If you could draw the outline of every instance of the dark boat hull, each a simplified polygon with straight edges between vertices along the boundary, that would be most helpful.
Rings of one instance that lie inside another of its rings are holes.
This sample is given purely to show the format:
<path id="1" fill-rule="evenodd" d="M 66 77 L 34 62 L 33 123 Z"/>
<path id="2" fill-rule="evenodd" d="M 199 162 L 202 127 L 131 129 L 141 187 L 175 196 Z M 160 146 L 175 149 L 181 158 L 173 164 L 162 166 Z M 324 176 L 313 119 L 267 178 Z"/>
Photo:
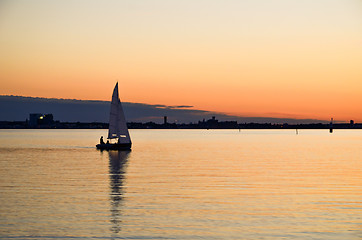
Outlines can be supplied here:
<path id="1" fill-rule="evenodd" d="M 132 143 L 125 143 L 121 144 L 115 143 L 114 144 L 110 143 L 105 143 L 103 144 L 98 144 L 96 145 L 97 149 L 104 150 L 122 150 L 127 151 L 131 150 L 131 147 Z"/>

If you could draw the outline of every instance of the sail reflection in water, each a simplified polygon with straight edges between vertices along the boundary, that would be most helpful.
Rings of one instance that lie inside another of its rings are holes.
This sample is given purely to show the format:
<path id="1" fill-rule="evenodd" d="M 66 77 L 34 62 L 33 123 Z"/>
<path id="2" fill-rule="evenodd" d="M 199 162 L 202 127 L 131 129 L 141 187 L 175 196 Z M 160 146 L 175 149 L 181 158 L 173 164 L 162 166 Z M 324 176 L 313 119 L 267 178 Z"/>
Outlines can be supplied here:
<path id="1" fill-rule="evenodd" d="M 110 187 L 111 217 L 111 221 L 112 225 L 111 230 L 115 235 L 121 231 L 121 209 L 124 192 L 123 187 L 123 181 L 125 177 L 125 170 L 127 163 L 129 155 L 129 151 L 109 151 L 109 173 Z"/>

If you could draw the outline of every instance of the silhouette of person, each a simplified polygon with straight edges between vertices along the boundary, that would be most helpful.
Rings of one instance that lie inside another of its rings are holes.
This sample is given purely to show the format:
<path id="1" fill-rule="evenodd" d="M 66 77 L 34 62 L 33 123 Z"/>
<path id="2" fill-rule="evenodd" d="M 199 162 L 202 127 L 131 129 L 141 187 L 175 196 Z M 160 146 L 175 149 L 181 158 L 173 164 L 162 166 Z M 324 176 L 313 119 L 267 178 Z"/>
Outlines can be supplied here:
<path id="1" fill-rule="evenodd" d="M 100 144 L 104 144 L 103 137 L 102 135 L 100 139 Z"/>
<path id="2" fill-rule="evenodd" d="M 109 140 L 108 139 L 106 143 L 109 144 Z"/>

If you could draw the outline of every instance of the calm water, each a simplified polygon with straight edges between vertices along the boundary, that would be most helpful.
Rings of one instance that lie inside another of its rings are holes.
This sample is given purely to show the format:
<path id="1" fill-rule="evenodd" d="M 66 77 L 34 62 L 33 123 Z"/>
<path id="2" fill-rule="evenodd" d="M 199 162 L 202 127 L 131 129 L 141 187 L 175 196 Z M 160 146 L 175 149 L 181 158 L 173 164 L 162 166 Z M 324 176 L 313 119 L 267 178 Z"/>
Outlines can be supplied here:
<path id="1" fill-rule="evenodd" d="M 94 147 L 101 135 L 107 135 L 105 130 L 0 130 L 0 238 L 11 239 L 309 239 L 362 239 L 362 131 L 336 130 L 332 135 L 326 130 L 300 130 L 298 135 L 292 130 L 181 130 L 130 130 L 134 145 L 132 152 L 100 152 Z"/>

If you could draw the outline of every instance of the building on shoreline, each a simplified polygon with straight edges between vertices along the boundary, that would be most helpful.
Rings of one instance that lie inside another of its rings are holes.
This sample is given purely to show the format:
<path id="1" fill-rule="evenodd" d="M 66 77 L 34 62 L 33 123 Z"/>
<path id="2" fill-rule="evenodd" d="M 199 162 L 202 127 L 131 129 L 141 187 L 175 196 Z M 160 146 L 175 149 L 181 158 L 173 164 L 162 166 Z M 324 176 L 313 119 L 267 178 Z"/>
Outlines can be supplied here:
<path id="1" fill-rule="evenodd" d="M 127 125 L 129 129 L 329 129 L 329 123 L 294 124 L 282 123 L 275 124 L 269 123 L 237 123 L 237 121 L 219 121 L 214 115 L 211 119 L 199 121 L 196 123 L 167 123 L 167 116 L 163 116 L 163 123 L 148 122 L 144 123 L 140 122 L 128 122 Z M 29 115 L 29 120 L 23 121 L 0 121 L 0 129 L 108 129 L 108 123 L 96 122 L 66 122 L 54 121 L 52 114 L 33 113 Z M 334 129 L 362 129 L 362 123 L 356 123 L 352 120 L 348 123 L 335 123 L 333 126 Z"/>
<path id="2" fill-rule="evenodd" d="M 55 125 L 54 124 L 53 114 L 46 114 L 36 113 L 32 113 L 30 114 L 29 115 L 29 119 L 28 124 L 30 128 L 51 128 Z"/>

